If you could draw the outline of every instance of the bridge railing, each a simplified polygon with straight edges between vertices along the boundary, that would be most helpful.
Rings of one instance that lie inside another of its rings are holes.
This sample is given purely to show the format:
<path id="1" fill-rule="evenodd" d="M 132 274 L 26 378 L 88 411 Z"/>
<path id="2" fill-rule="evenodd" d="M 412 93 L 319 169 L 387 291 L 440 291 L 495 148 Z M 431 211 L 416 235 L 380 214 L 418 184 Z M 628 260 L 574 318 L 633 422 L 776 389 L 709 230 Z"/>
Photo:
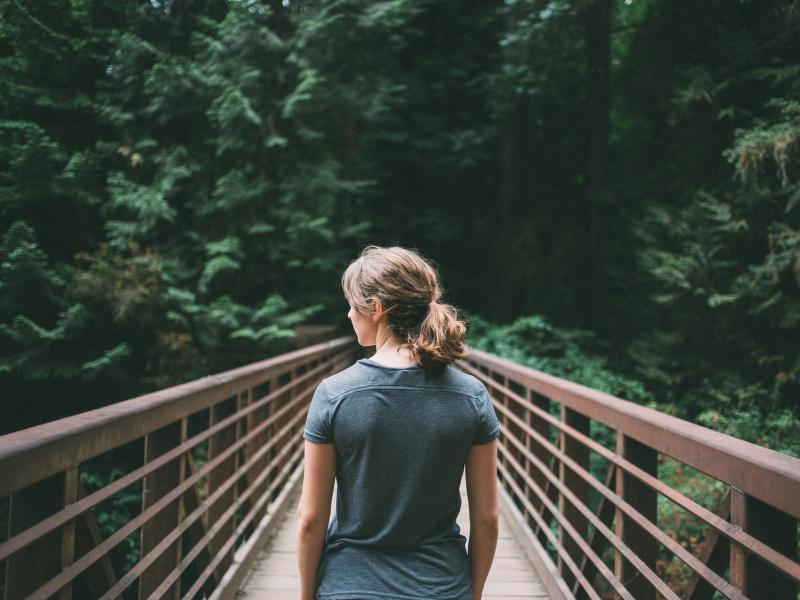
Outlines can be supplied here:
<path id="1" fill-rule="evenodd" d="M 800 575 L 798 560 L 798 521 L 800 517 L 800 460 L 474 349 L 458 366 L 482 380 L 490 390 L 501 425 L 498 465 L 502 493 L 513 503 L 534 560 L 544 555 L 543 569 L 554 597 L 649 599 L 767 598 L 771 600 L 797 600 Z M 725 493 L 716 513 L 659 477 L 659 466 L 669 463 L 703 472 Z M 686 520 L 700 524 L 705 540 L 701 550 L 693 553 L 668 534 L 658 521 L 669 512 L 680 512 Z M 657 559 L 666 557 L 690 569 L 688 582 L 670 586 L 657 568 Z"/>
<path id="2" fill-rule="evenodd" d="M 87 598 L 232 598 L 266 537 L 285 509 L 285 500 L 300 477 L 303 448 L 302 429 L 310 397 L 319 380 L 352 362 L 357 347 L 353 336 L 346 336 L 177 386 L 0 437 L 0 500 L 7 501 L 8 536 L 0 545 L 0 562 L 4 568 L 4 599 Z M 138 505 L 133 517 L 105 538 L 92 510 L 132 500 Z M 132 535 L 140 538 L 139 551 L 124 574 L 116 572 L 111 557 Z M 95 489 L 84 490 L 81 465 L 91 465 L 93 475 L 104 468 L 109 481 Z"/>

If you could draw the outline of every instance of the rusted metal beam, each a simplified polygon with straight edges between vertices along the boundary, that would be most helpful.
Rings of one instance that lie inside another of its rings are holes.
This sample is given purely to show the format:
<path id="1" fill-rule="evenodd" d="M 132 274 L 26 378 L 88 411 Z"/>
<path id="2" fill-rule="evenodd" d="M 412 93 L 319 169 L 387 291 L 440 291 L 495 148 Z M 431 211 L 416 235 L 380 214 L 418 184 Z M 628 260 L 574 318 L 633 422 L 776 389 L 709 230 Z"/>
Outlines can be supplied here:
<path id="1" fill-rule="evenodd" d="M 260 552 L 272 533 L 276 530 L 287 511 L 294 495 L 302 483 L 303 466 L 301 461 L 288 478 L 276 500 L 268 505 L 264 500 L 267 496 L 261 495 L 259 500 L 255 505 L 255 515 L 253 520 L 257 525 L 252 537 L 248 538 L 236 551 L 237 563 L 226 572 L 225 576 L 208 600 L 228 600 L 236 598 L 242 584 L 248 575 Z M 266 514 L 263 518 L 256 515 Z M 246 519 L 252 515 L 248 514 Z"/>
<path id="2" fill-rule="evenodd" d="M 625 545 L 622 540 L 600 521 L 585 504 L 581 503 L 575 495 L 554 474 L 546 474 L 560 493 L 564 495 L 571 504 L 619 550 L 632 565 L 636 567 L 659 592 L 664 597 L 671 600 L 679 600 L 678 596 L 673 593 L 642 560 Z M 550 449 L 565 465 L 591 485 L 600 490 L 611 500 L 623 509 L 625 513 L 639 523 L 646 523 L 649 533 L 657 535 L 663 540 L 667 540 L 671 550 L 683 551 L 682 556 L 691 556 L 656 527 L 650 523 L 620 498 L 608 490 L 581 466 L 555 447 Z M 621 593 L 623 598 L 631 598 L 630 594 L 626 592 L 623 585 L 569 523 L 551 501 L 539 491 L 541 499 L 553 513 L 558 523 L 594 564 L 616 591 Z M 528 459 L 534 461 L 544 473 L 545 466 L 538 459 L 529 455 L 525 449 Z M 566 561 L 563 554 L 558 554 L 569 564 L 575 564 L 572 560 Z M 513 438 L 509 438 L 512 443 L 518 443 Z M 744 600 L 734 594 L 736 600 Z M 578 577 L 576 571 L 572 570 L 573 574 Z"/>
<path id="3" fill-rule="evenodd" d="M 141 467 L 117 479 L 100 489 L 57 512 L 33 526 L 0 544 L 0 560 L 18 551 L 42 536 L 57 529 L 75 516 L 95 506 L 161 467 L 178 458 L 181 454 L 189 452 L 205 440 L 232 423 L 238 416 L 232 415 L 224 420 L 212 425 L 175 448 L 167 451 L 146 463 Z M 267 430 L 271 428 L 275 419 L 270 417 L 263 420 L 254 429 L 253 435 L 247 434 L 248 440 L 257 439 Z M 260 399 L 251 407 L 244 409 L 248 413 L 255 411 L 262 404 L 270 405 L 283 390 L 278 389 Z M 323 365 L 303 377 L 314 377 L 322 375 L 325 369 L 331 366 Z M 298 379 L 290 384 L 298 383 Z"/>
<path id="4" fill-rule="evenodd" d="M 586 592 L 591 600 L 602 600 L 588 580 L 583 575 L 578 567 L 574 562 L 571 557 L 560 544 L 558 539 L 538 511 L 525 496 L 521 487 L 516 484 L 510 477 L 510 472 L 505 466 L 498 462 L 498 469 L 503 477 L 509 481 L 510 489 L 510 494 L 512 497 L 520 500 L 527 515 L 532 516 L 537 522 L 542 532 L 544 532 L 547 539 L 555 549 L 557 555 L 575 575 L 581 586 Z M 553 510 L 557 512 L 557 508 L 553 505 Z M 543 502 L 545 500 L 540 496 Z"/>
<path id="5" fill-rule="evenodd" d="M 62 531 L 54 530 L 8 558 L 5 567 L 5 600 L 20 600 L 27 597 L 42 584 L 57 574 L 61 569 Z M 65 473 L 61 472 L 11 495 L 9 509 L 8 533 L 10 537 L 33 526 L 64 506 Z"/>
<path id="6" fill-rule="evenodd" d="M 146 510 L 167 494 L 182 482 L 182 459 L 178 457 L 143 478 L 142 511 Z M 181 520 L 179 497 L 143 524 L 140 530 L 140 555 L 143 556 L 152 550 Z M 185 420 L 181 420 L 145 435 L 144 462 L 147 463 L 184 442 L 186 437 Z M 174 543 L 139 577 L 138 600 L 146 600 L 164 577 L 180 561 L 181 543 Z M 179 586 L 173 586 L 164 600 L 177 600 L 180 596 Z"/>
<path id="7" fill-rule="evenodd" d="M 754 535 L 786 556 L 796 556 L 798 543 L 797 522 L 793 517 L 749 496 L 741 490 L 730 487 L 730 498 L 731 520 L 733 524 Z M 730 571 L 731 583 L 741 590 L 752 600 L 796 600 L 798 593 L 798 582 L 771 568 L 761 560 L 759 556 L 748 553 L 738 543 L 730 542 Z"/>
<path id="8" fill-rule="evenodd" d="M 209 459 L 213 459 L 227 450 L 237 442 L 236 422 L 232 422 L 209 439 L 208 454 Z M 208 495 L 212 494 L 230 479 L 236 472 L 236 453 L 230 455 L 213 469 L 209 474 L 208 481 Z M 227 419 L 236 413 L 236 397 L 214 404 L 210 409 L 210 424 L 215 424 Z M 209 509 L 208 516 L 208 522 L 212 524 L 216 523 L 220 516 L 235 500 L 236 486 L 226 491 L 219 502 L 214 503 Z M 229 522 L 224 527 L 220 528 L 218 534 L 209 541 L 209 553 L 214 557 L 233 531 L 233 523 Z M 233 559 L 233 552 L 229 553 L 221 558 L 220 567 L 223 571 L 230 565 Z"/>
<path id="9" fill-rule="evenodd" d="M 587 539 L 588 533 L 588 521 L 575 504 L 579 503 L 585 506 L 588 501 L 588 494 L 589 488 L 585 482 L 562 462 L 559 469 L 559 478 L 563 485 L 571 491 L 578 503 L 570 502 L 563 493 L 559 494 L 559 510 L 583 539 Z M 569 436 L 562 435 L 560 448 L 562 452 L 584 468 L 589 469 L 589 448 Z M 566 424 L 588 435 L 590 430 L 590 422 L 588 418 L 562 405 L 561 410 L 561 420 Z M 565 535 L 564 527 L 560 527 L 560 538 L 567 551 L 577 563 L 585 556 L 580 548 L 571 537 Z M 560 561 L 559 566 L 566 584 L 571 587 L 577 582 Z"/>
<path id="10" fill-rule="evenodd" d="M 532 436 L 528 436 L 523 433 L 528 449 L 544 462 L 552 462 L 552 458 L 540 444 Z M 527 410 L 526 419 L 529 426 L 544 436 L 549 437 L 549 425 L 538 417 L 533 411 Z M 526 393 L 528 401 L 545 411 L 550 411 L 550 400 L 534 393 L 526 388 Z M 527 461 L 528 473 L 540 489 L 549 484 L 548 480 L 539 472 L 531 462 Z M 528 525 L 538 534 L 539 541 L 544 547 L 546 538 L 543 533 L 539 532 L 534 520 L 530 516 Z M 528 498 L 533 504 L 543 510 L 543 504 L 538 502 L 538 498 L 532 489 L 528 489 Z M 550 521 L 551 515 L 543 514 L 546 521 Z"/>
<path id="11" fill-rule="evenodd" d="M 754 555 L 759 557 L 796 581 L 800 582 L 800 564 L 793 558 L 779 552 L 737 527 L 662 482 L 630 461 L 607 449 L 599 443 L 527 402 L 524 398 L 518 396 L 517 401 L 524 403 L 542 419 L 585 444 L 593 451 L 615 464 L 617 468 L 633 477 L 715 528 L 732 541 L 737 543 Z M 661 539 L 662 544 L 701 574 L 708 581 L 718 581 L 717 588 L 730 587 L 729 597 L 738 593 L 715 573 L 697 560 L 665 534 Z M 555 454 L 561 454 L 548 440 L 539 435 L 536 431 L 524 424 L 524 428 L 527 434 L 535 437 Z M 595 487 L 605 496 L 609 493 L 592 477 L 588 482 Z M 634 511 L 632 515 L 641 519 L 640 525 L 645 524 L 652 527 L 648 520 L 643 518 Z M 465 368 L 478 376 L 482 376 L 478 370 L 467 367 Z M 651 528 L 657 539 L 662 533 L 656 528 Z M 484 378 L 484 382 L 491 387 L 496 384 Z M 797 464 L 800 469 L 800 460 L 794 459 Z M 619 506 L 620 499 L 615 499 L 615 503 Z"/>
<path id="12" fill-rule="evenodd" d="M 611 587 L 621 595 L 626 600 L 635 600 L 603 562 L 601 558 L 593 553 L 586 542 L 573 527 L 560 511 L 557 505 L 551 502 L 540 492 L 540 498 L 549 508 L 558 524 L 575 543 L 597 566 Z M 549 539 L 556 549 L 558 558 L 576 578 L 585 592 L 591 596 L 592 585 L 583 575 L 572 557 L 566 550 L 559 536 L 558 538 L 548 530 L 547 534 Z M 560 490 L 564 490 L 563 485 L 556 480 L 555 484 Z M 510 458 L 511 468 L 516 468 L 513 458 Z M 514 483 L 512 487 L 516 490 L 522 489 Z M 508 451 L 503 447 L 501 450 L 505 455 Z M 534 518 L 541 519 L 538 514 L 533 514 Z M 503 471 L 509 471 L 504 466 Z"/>
<path id="13" fill-rule="evenodd" d="M 547 477 L 544 486 L 544 495 L 553 503 L 557 503 L 559 495 L 558 490 Z M 544 518 L 547 523 L 551 523 L 553 519 L 553 515 L 548 510 L 546 504 L 539 501 L 537 494 L 536 499 L 536 503 L 539 507 L 540 513 Z M 560 468 L 560 463 L 554 456 L 550 456 L 548 464 L 548 472 L 553 473 L 557 473 Z M 538 524 L 533 528 L 540 542 L 543 546 L 546 542 L 546 538 L 543 532 L 539 529 Z M 561 436 L 559 435 L 557 443 L 561 445 Z M 540 475 L 544 475 L 537 470 Z"/>
<path id="14" fill-rule="evenodd" d="M 265 429 L 270 423 L 265 421 L 246 436 L 209 461 L 200 469 L 116 531 L 108 538 L 35 590 L 30 596 L 31 600 L 43 600 L 50 597 L 104 556 L 115 546 L 184 494 L 190 486 L 194 486 L 197 481 L 234 454 L 257 434 Z M 197 513 L 191 518 L 187 518 L 133 567 L 102 597 L 104 600 L 116 597 L 161 555 L 161 551 L 177 540 L 173 535 L 179 535 L 192 524 L 193 520 L 200 517 L 202 513 Z M 203 502 L 203 512 L 207 511 L 209 506 L 238 481 L 238 475 L 233 477 Z M 252 468 L 260 457 L 274 445 L 280 442 L 285 434 L 290 432 L 290 427 L 286 426 L 278 436 L 258 451 L 257 455 L 247 465 L 248 470 Z M 294 408 L 293 404 L 307 401 L 312 390 L 309 389 L 298 395 L 292 403 L 271 417 L 273 421 L 284 417 Z M 297 418 L 301 417 L 303 413 L 297 413 Z M 341 362 L 331 363 L 334 367 Z M 235 420 L 239 415 L 232 415 Z"/>
<path id="15" fill-rule="evenodd" d="M 527 434 L 533 436 L 559 460 L 567 465 L 591 486 L 612 502 L 639 526 L 664 547 L 697 572 L 707 581 L 729 598 L 739 600 L 746 599 L 742 593 L 710 569 L 615 493 L 609 490 L 586 470 L 523 421 L 512 415 Z M 622 469 L 627 473 L 633 473 L 637 479 L 664 494 L 676 494 L 676 498 L 691 508 L 705 520 L 716 524 L 719 517 L 682 496 L 637 466 L 607 449 L 584 434 L 541 411 L 519 396 L 517 401 L 523 402 L 541 417 L 557 427 L 565 434 L 572 436 L 615 464 L 617 468 Z M 755 548 L 760 557 L 768 556 L 771 562 L 790 574 L 800 566 L 738 529 L 726 529 L 721 532 L 733 539 L 741 540 L 750 548 Z M 615 535 L 605 531 L 606 536 L 640 572 L 647 572 L 646 577 L 663 597 L 678 598 L 627 546 L 620 547 Z M 545 465 L 525 449 L 527 459 L 537 463 L 537 467 L 550 478 L 554 485 L 561 486 L 557 479 L 547 472 Z M 591 520 L 595 517 L 586 507 L 585 515 Z M 482 377 L 477 370 L 470 370 Z M 494 384 L 485 379 L 485 383 Z M 603 523 L 594 523 L 602 527 Z"/>
<path id="16" fill-rule="evenodd" d="M 469 360 L 490 367 L 493 372 L 505 375 L 534 391 L 632 438 L 660 453 L 675 459 L 717 479 L 728 483 L 780 510 L 800 520 L 800 460 L 634 403 L 571 381 L 565 380 L 473 348 L 468 348 Z"/>
<path id="17" fill-rule="evenodd" d="M 322 355 L 351 348 L 356 338 L 352 335 L 342 337 L 234 369 L 76 415 L 0 436 L 0 496 L 4 496 L 105 452 L 123 445 L 161 427 L 207 408 L 222 398 L 233 396 L 241 390 L 265 382 L 280 372 L 289 371 L 298 365 Z"/>
<path id="18" fill-rule="evenodd" d="M 634 520 L 629 517 L 618 507 L 615 521 L 617 534 L 633 553 L 651 569 L 655 571 L 657 554 L 657 542 Z M 655 491 L 640 481 L 624 473 L 619 473 L 616 478 L 616 494 L 636 510 L 638 514 L 654 524 L 657 524 L 657 499 Z M 643 575 L 640 569 L 631 564 L 626 553 L 615 552 L 615 573 L 631 592 L 637 600 L 655 600 L 656 590 Z M 617 432 L 617 453 L 654 476 L 657 474 L 657 452 L 620 432 Z"/>
<path id="19" fill-rule="evenodd" d="M 62 569 L 68 566 L 73 562 L 75 557 L 76 537 L 76 520 L 71 520 L 62 527 L 61 538 L 62 542 L 60 568 Z M 77 464 L 64 472 L 64 479 L 63 502 L 64 506 L 77 502 L 78 494 L 79 468 Z M 59 600 L 72 600 L 73 594 L 73 586 L 71 581 L 70 584 L 61 589 L 59 593 Z"/>

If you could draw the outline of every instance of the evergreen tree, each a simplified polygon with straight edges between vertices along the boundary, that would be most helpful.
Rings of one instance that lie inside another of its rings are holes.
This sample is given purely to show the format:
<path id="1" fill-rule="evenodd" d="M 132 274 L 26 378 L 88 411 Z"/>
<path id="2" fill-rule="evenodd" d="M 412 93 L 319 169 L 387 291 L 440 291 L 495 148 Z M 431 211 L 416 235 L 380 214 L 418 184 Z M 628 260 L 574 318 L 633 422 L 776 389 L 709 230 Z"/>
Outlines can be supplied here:
<path id="1" fill-rule="evenodd" d="M 656 163 L 665 165 L 648 176 L 655 185 L 638 227 L 644 283 L 652 300 L 640 318 L 653 324 L 630 347 L 642 375 L 662 386 L 663 399 L 678 404 L 686 416 L 739 436 L 797 455 L 795 397 L 800 389 L 800 353 L 795 342 L 800 332 L 800 266 L 798 187 L 794 141 L 800 133 L 796 98 L 800 82 L 791 66 L 798 60 L 797 15 L 789 2 L 759 3 L 664 3 L 651 16 L 639 39 L 639 62 L 663 49 L 668 35 L 671 51 L 661 58 L 670 75 L 657 84 L 645 72 L 638 86 L 651 102 L 648 122 L 666 130 L 650 149 Z M 713 36 L 699 43 L 712 15 L 717 28 Z M 676 43 L 672 34 L 680 30 L 687 44 Z M 665 94 L 659 103 L 652 95 Z"/>
<path id="2" fill-rule="evenodd" d="M 91 317 L 87 307 L 68 296 L 66 277 L 51 266 L 31 227 L 23 221 L 17 221 L 4 234 L 0 243 L 0 354 L 0 386 L 3 390 L 2 433 L 74 413 L 83 410 L 83 399 L 77 391 L 84 385 L 90 385 L 99 373 L 114 367 L 129 354 L 130 347 L 124 342 L 107 349 L 85 343 L 90 339 Z"/>

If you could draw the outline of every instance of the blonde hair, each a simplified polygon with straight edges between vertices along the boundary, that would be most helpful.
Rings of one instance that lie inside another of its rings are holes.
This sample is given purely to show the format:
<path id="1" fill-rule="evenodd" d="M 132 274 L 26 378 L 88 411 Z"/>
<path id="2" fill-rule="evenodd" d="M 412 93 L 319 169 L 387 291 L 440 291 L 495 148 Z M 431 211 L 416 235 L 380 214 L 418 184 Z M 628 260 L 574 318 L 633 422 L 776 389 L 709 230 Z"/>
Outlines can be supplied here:
<path id="1" fill-rule="evenodd" d="M 401 345 L 408 348 L 422 367 L 429 369 L 445 365 L 466 356 L 465 346 L 466 322 L 460 319 L 454 306 L 439 301 L 443 294 L 436 268 L 416 251 L 398 246 L 384 247 L 369 244 L 362 251 L 359 257 L 352 261 L 343 274 L 341 282 L 345 297 L 352 306 L 361 313 L 367 315 L 371 314 L 374 302 L 378 299 L 387 309 L 387 325 L 392 333 L 401 340 Z"/>

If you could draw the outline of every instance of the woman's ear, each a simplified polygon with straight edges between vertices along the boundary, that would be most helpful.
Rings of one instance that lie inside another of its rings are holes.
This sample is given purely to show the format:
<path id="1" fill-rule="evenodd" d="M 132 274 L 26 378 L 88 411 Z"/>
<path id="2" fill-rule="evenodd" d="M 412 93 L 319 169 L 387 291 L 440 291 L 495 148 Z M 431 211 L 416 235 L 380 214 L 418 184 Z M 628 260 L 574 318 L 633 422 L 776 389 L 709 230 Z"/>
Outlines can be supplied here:
<path id="1" fill-rule="evenodd" d="M 380 320 L 383 315 L 385 311 L 384 307 L 381 301 L 377 300 L 373 300 L 372 307 L 373 311 L 371 315 L 371 319 L 376 322 Z"/>

